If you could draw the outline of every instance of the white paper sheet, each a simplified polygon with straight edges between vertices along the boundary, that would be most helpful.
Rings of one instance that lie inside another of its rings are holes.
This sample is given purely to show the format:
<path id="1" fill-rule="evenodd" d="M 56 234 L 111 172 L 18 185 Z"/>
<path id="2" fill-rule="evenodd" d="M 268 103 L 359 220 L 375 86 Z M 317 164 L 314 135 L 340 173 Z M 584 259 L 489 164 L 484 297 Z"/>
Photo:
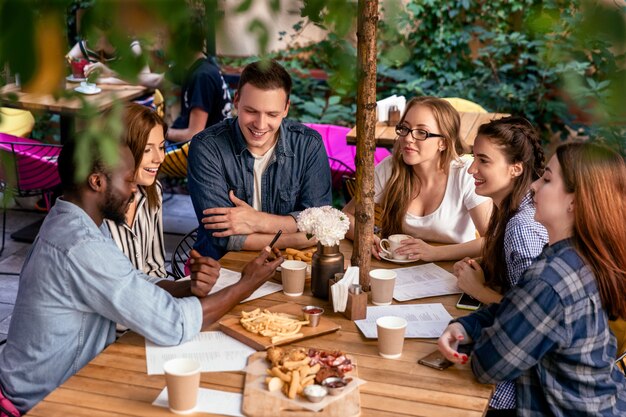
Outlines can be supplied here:
<path id="1" fill-rule="evenodd" d="M 376 320 L 381 317 L 386 316 L 396 316 L 401 317 L 407 320 L 408 324 L 404 338 L 438 338 L 444 331 L 452 317 L 445 309 L 441 303 L 435 303 L 431 304 L 403 305 L 381 306 L 373 306 L 367 308 L 367 319 L 354 321 L 366 338 L 377 338 Z"/>
<path id="2" fill-rule="evenodd" d="M 212 389 L 200 388 L 198 394 L 198 401 L 194 411 L 240 417 L 244 416 L 241 412 L 243 394 L 214 390 Z M 166 387 L 152 404 L 156 406 L 168 408 L 168 402 L 167 389 Z"/>
<path id="3" fill-rule="evenodd" d="M 221 268 L 219 277 L 216 283 L 210 292 L 212 294 L 226 287 L 237 283 L 241 278 L 241 273 L 223 268 Z M 247 298 L 240 303 L 242 303 L 256 299 L 272 293 L 277 292 L 282 290 L 282 285 L 274 282 L 266 282 Z M 181 279 L 190 280 L 189 275 Z"/>
<path id="4" fill-rule="evenodd" d="M 462 292 L 457 285 L 457 280 L 455 276 L 442 268 L 432 263 L 422 265 L 404 268 L 394 269 L 397 275 L 393 298 L 399 302 L 415 299 L 443 295 L 453 294 Z"/>
<path id="5" fill-rule="evenodd" d="M 218 330 L 209 332 L 201 332 L 191 340 L 178 346 L 170 347 L 159 346 L 146 340 L 146 351 L 147 371 L 148 375 L 163 374 L 163 364 L 170 359 L 179 358 L 191 358 L 200 362 L 202 372 L 239 371 L 245 369 L 248 356 L 257 351 Z"/>

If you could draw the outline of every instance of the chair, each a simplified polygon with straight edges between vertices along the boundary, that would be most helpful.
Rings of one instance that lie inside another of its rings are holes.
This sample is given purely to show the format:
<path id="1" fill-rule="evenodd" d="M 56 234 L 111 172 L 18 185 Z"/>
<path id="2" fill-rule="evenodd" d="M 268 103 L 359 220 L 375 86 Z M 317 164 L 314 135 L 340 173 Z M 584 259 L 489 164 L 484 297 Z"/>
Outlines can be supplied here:
<path id="1" fill-rule="evenodd" d="M 487 113 L 487 111 L 480 105 L 471 101 L 465 99 L 454 97 L 449 98 L 442 98 L 449 102 L 459 113 L 463 112 L 472 113 Z"/>
<path id="2" fill-rule="evenodd" d="M 193 246 L 197 239 L 197 229 L 194 229 L 186 234 L 177 245 L 171 257 L 171 266 L 172 274 L 175 280 L 182 278 L 189 274 L 187 272 L 187 262 L 189 258 L 189 254 Z"/>
<path id="3" fill-rule="evenodd" d="M 31 132 L 35 124 L 35 120 L 31 112 L 24 110 L 16 109 L 5 107 L 0 107 L 0 133 L 2 133 L 22 137 L 28 136 Z"/>
<path id="4" fill-rule="evenodd" d="M 187 165 L 190 142 L 190 140 L 181 145 L 170 146 L 166 151 L 164 160 L 160 168 L 160 173 L 171 178 L 186 178 L 187 174 Z"/>
<path id="5" fill-rule="evenodd" d="M 9 193 L 15 197 L 26 197 L 42 195 L 46 203 L 46 208 L 49 209 L 51 205 L 48 196 L 60 183 L 60 179 L 57 169 L 57 159 L 61 149 L 60 145 L 44 144 L 34 140 L 0 133 L 0 157 L 3 162 L 0 169 L 0 191 Z M 2 245 L 0 249 L 0 255 L 3 251 L 5 245 L 6 223 L 6 203 L 3 207 L 2 240 Z"/>
<path id="6" fill-rule="evenodd" d="M 347 195 L 347 201 L 351 200 L 354 196 L 356 192 L 356 178 L 352 177 L 345 177 L 343 183 L 344 187 L 344 191 Z M 379 231 L 382 225 L 382 208 L 379 204 L 375 204 L 374 220 L 374 224 L 375 234 Z"/>
<path id="7" fill-rule="evenodd" d="M 616 363 L 622 372 L 623 373 L 626 375 L 626 352 L 624 352 L 621 356 L 616 359 Z"/>
<path id="8" fill-rule="evenodd" d="M 340 160 L 332 157 L 328 157 L 329 164 L 331 171 L 332 184 L 333 190 L 338 190 L 342 188 L 343 178 L 346 177 L 352 177 L 356 174 L 353 168 L 352 168 Z"/>

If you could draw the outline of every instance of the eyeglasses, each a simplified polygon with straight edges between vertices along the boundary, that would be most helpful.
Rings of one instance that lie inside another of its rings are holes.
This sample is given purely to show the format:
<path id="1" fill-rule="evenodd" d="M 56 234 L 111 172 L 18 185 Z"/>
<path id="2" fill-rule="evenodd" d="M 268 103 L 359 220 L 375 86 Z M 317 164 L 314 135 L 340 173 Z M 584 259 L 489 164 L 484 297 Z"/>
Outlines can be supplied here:
<path id="1" fill-rule="evenodd" d="M 410 129 L 410 128 L 404 125 L 396 125 L 395 129 L 395 133 L 400 137 L 404 137 L 410 133 L 412 137 L 416 140 L 423 141 L 431 137 L 444 137 L 443 135 L 431 133 L 423 129 L 418 128 L 414 129 Z"/>

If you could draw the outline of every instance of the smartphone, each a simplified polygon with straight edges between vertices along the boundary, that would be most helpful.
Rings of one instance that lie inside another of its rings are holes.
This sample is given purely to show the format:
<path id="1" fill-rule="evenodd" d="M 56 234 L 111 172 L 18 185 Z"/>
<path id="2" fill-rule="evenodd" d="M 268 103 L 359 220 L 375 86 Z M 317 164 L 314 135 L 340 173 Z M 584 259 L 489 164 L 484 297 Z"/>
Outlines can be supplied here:
<path id="1" fill-rule="evenodd" d="M 476 299 L 472 297 L 467 294 L 463 293 L 459 299 L 456 305 L 457 309 L 471 310 L 475 310 L 479 309 L 482 305 L 482 303 Z"/>
<path id="2" fill-rule="evenodd" d="M 418 360 L 419 364 L 433 368 L 439 370 L 443 370 L 453 365 L 454 363 L 446 359 L 443 355 L 439 350 L 435 350 L 437 351 L 432 352 L 426 356 Z"/>

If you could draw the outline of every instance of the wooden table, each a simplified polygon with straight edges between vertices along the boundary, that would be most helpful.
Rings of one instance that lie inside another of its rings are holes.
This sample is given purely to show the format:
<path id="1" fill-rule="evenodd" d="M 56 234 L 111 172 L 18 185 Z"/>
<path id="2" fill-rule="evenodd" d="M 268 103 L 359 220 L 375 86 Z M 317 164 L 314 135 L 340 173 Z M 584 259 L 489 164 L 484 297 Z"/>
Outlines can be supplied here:
<path id="1" fill-rule="evenodd" d="M 8 84 L 0 89 L 0 103 L 5 106 L 23 109 L 31 111 L 43 111 L 61 114 L 61 143 L 65 141 L 73 131 L 75 120 L 86 103 L 93 107 L 100 113 L 112 107 L 113 103 L 117 101 L 130 101 L 148 93 L 149 89 L 143 86 L 125 85 L 97 84 L 102 92 L 91 95 L 83 95 L 78 93 L 75 97 L 58 99 L 49 94 L 29 93 L 23 91 L 14 84 Z M 71 90 L 81 84 L 66 82 L 66 90 Z"/>
<path id="2" fill-rule="evenodd" d="M 259 307 L 268 307 L 288 302 L 306 305 L 313 303 L 326 307 L 326 316 L 343 326 L 340 331 L 300 342 L 294 345 L 332 350 L 338 349 L 348 352 L 357 359 L 359 377 L 367 381 L 360 389 L 362 416 L 390 417 L 395 416 L 411 416 L 476 417 L 484 415 L 494 386 L 477 383 L 468 365 L 457 365 L 444 371 L 439 371 L 417 364 L 417 360 L 436 349 L 436 339 L 406 339 L 402 357 L 397 360 L 385 360 L 377 354 L 377 341 L 364 339 L 355 324 L 340 314 L 334 314 L 330 306 L 311 296 L 308 286 L 302 297 L 288 297 L 279 292 L 238 306 L 228 315 L 239 315 L 241 311 Z M 141 416 L 172 416 L 167 409 L 150 405 L 165 386 L 164 375 L 146 375 L 144 339 L 135 333 L 129 333 L 107 348 L 87 365 L 32 409 L 28 416 L 63 416 L 108 417 L 116 415 Z M 233 392 L 243 392 L 244 376 L 242 372 L 202 373 L 201 387 Z M 230 252 L 220 262 L 226 269 L 241 270 L 244 264 L 257 254 L 249 252 Z M 467 314 L 454 306 L 459 295 L 420 299 L 413 302 L 441 302 L 452 316 Z M 341 247 L 347 261 L 353 247 L 350 242 L 343 241 Z M 373 267 L 394 268 L 395 264 L 375 261 Z M 441 263 L 443 267 L 451 268 L 452 263 Z"/>
<path id="3" fill-rule="evenodd" d="M 509 114 L 495 113 L 470 113 L 460 112 L 461 121 L 460 130 L 460 138 L 471 148 L 475 139 L 479 126 L 492 120 L 499 119 L 503 117 L 509 116 Z M 376 146 L 392 148 L 396 142 L 397 136 L 395 132 L 395 126 L 389 126 L 385 123 L 378 123 L 375 130 Z M 357 135 L 356 126 L 348 132 L 346 139 L 348 144 L 356 144 L 356 139 Z"/>

